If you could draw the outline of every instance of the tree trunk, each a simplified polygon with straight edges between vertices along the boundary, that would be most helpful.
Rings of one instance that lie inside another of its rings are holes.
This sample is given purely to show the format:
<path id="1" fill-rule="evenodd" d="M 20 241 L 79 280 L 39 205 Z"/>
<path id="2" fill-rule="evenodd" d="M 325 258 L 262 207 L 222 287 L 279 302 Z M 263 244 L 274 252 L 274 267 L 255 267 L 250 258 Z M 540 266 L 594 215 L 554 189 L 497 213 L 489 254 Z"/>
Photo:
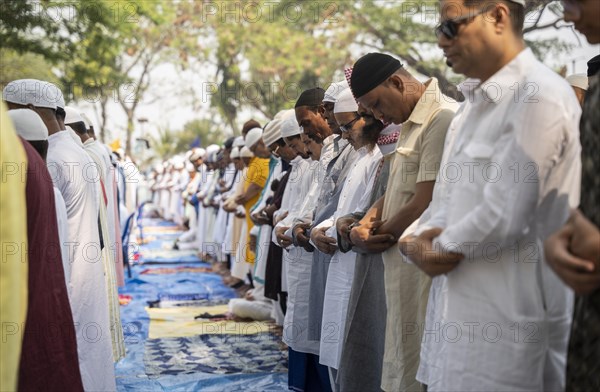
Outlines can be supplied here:
<path id="1" fill-rule="evenodd" d="M 127 118 L 126 140 L 125 145 L 125 154 L 130 157 L 132 156 L 131 153 L 132 142 L 131 141 L 132 135 L 134 131 L 134 110 L 130 109 L 126 110 Z"/>

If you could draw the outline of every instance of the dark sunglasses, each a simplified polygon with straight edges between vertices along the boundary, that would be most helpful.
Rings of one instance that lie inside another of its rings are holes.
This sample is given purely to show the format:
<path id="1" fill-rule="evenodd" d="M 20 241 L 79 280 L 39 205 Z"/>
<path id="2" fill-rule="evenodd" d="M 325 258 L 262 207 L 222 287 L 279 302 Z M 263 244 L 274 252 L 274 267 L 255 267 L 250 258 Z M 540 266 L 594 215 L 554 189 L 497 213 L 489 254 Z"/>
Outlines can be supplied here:
<path id="1" fill-rule="evenodd" d="M 343 132 L 349 132 L 351 129 L 353 124 L 361 118 L 360 114 L 359 116 L 358 114 L 353 120 L 339 127 L 342 133 Z"/>
<path id="2" fill-rule="evenodd" d="M 447 20 L 442 22 L 437 26 L 435 28 L 435 35 L 439 38 L 443 35 L 449 40 L 455 39 L 458 35 L 458 30 L 461 25 L 470 23 L 474 18 L 486 12 L 485 8 L 484 10 L 481 10 L 474 14 Z"/>

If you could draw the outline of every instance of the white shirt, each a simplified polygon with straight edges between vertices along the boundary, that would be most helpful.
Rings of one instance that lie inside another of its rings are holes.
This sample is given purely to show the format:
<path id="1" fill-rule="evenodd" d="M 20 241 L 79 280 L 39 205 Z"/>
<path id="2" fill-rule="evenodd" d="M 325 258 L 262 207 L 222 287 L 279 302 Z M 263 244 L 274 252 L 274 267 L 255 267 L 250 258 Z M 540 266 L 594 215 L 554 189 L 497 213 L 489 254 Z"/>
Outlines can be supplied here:
<path id="1" fill-rule="evenodd" d="M 55 205 L 57 220 L 59 241 L 61 248 L 61 255 L 69 297 L 70 297 L 70 286 L 71 266 L 69 258 L 69 246 L 67 245 L 69 234 L 68 220 L 65 202 L 59 190 L 54 185 Z"/>
<path id="2" fill-rule="evenodd" d="M 324 299 L 322 325 L 323 331 L 321 335 L 320 352 L 320 363 L 338 370 L 340 361 L 345 333 L 346 316 L 353 282 L 356 253 L 352 251 L 343 254 L 338 250 L 333 256 L 329 264 Z M 357 208 L 362 199 L 370 197 L 377 170 L 383 156 L 379 149 L 376 145 L 373 150 L 369 151 L 364 147 L 358 150 L 357 159 L 353 162 L 347 162 L 353 165 L 345 180 L 334 215 L 321 223 L 316 227 L 330 227 L 327 233 L 328 237 L 336 238 L 335 225 L 337 218 L 352 212 Z"/>
<path id="3" fill-rule="evenodd" d="M 299 155 L 295 159 L 290 162 L 291 170 L 289 178 L 283 195 L 280 209 L 275 214 L 275 218 L 287 212 L 289 214 L 277 224 L 274 228 L 287 227 L 291 227 L 298 218 L 305 215 L 304 211 L 310 209 L 312 210 L 310 201 L 315 202 L 315 198 L 310 196 L 312 189 L 318 187 L 317 177 L 317 173 L 320 169 L 320 162 L 307 159 L 302 159 Z M 279 246 L 275 234 L 276 230 L 273 230 L 272 241 Z"/>
<path id="4" fill-rule="evenodd" d="M 435 278 L 430 294 L 422 351 L 429 359 L 419 371 L 429 390 L 541 390 L 564 389 L 565 362 L 572 306 L 572 292 L 558 280 L 543 259 L 543 240 L 565 222 L 570 208 L 578 205 L 581 163 L 578 127 L 581 110 L 569 85 L 559 76 L 536 60 L 528 48 L 485 82 L 465 86 L 466 98 L 451 126 L 456 128 L 456 138 L 447 163 L 438 174 L 445 188 L 439 204 L 432 213 L 431 224 L 445 229 L 433 244 L 445 250 L 459 251 L 466 256 L 453 271 Z"/>
<path id="5" fill-rule="evenodd" d="M 68 131 L 60 131 L 48 137 L 49 145 L 47 159 L 47 165 L 55 187 L 59 189 L 65 202 L 69 228 L 68 242 L 70 247 L 69 258 L 71 265 L 71 272 L 69 285 L 72 313 L 76 328 L 77 345 L 80 369 L 85 390 L 116 390 L 109 318 L 108 299 L 103 266 L 101 260 L 98 228 L 99 198 L 97 192 L 97 178 L 96 165 L 83 149 L 75 143 Z"/>

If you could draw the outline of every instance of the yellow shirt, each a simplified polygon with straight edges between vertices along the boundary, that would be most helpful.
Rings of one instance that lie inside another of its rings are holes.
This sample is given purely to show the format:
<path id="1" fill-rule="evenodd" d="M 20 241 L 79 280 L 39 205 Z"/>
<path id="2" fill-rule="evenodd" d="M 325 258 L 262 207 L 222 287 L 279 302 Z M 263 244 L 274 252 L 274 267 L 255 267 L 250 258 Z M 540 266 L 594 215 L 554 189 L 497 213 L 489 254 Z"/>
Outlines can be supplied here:
<path id="1" fill-rule="evenodd" d="M 266 184 L 269 172 L 269 165 L 270 159 L 254 157 L 252 158 L 248 167 L 247 175 L 244 178 L 244 192 L 249 188 L 251 184 L 255 184 L 264 189 L 265 184 Z M 250 217 L 250 210 L 256 203 L 260 197 L 260 191 L 254 197 L 244 204 L 244 207 L 246 211 L 247 234 L 246 243 L 246 262 L 253 264 L 255 260 L 255 254 L 254 249 L 250 249 L 248 246 L 250 239 L 250 232 L 254 225 Z"/>
<path id="2" fill-rule="evenodd" d="M 415 378 L 419 363 L 421 336 L 420 328 L 424 325 L 427 302 L 431 279 L 414 265 L 403 262 L 395 245 L 382 254 L 385 270 L 384 275 L 387 310 L 385 345 L 381 386 L 385 391 L 408 390 L 417 390 L 421 387 Z M 397 213 L 415 194 L 416 184 L 420 182 L 435 181 L 442 157 L 446 132 L 458 106 L 452 99 L 443 95 L 439 89 L 437 80 L 433 78 L 426 83 L 427 87 L 407 121 L 402 124 L 402 128 L 391 163 L 385 199 L 382 211 L 382 220 L 388 219 Z"/>
<path id="3" fill-rule="evenodd" d="M 25 193 L 27 162 L 25 152 L 8 116 L 4 102 L 0 102 L 0 117 L 0 241 L 2 249 L 2 258 L 0 264 L 0 316 L 2 328 L 2 339 L 0 353 L 0 390 L 16 390 L 22 342 L 22 333 L 26 316 L 28 283 L 27 244 L 26 217 L 26 200 Z"/>

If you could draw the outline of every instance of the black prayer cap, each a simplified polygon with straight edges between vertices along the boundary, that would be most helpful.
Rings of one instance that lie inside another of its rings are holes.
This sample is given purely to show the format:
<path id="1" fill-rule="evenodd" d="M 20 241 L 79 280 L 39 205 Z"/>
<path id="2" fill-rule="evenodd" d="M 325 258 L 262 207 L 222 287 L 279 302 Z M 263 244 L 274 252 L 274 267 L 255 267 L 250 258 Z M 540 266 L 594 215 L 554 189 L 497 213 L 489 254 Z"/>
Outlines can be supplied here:
<path id="1" fill-rule="evenodd" d="M 593 76 L 600 71 L 600 55 L 598 55 L 588 61 L 587 65 L 588 67 L 587 72 L 587 76 L 589 77 Z"/>
<path id="2" fill-rule="evenodd" d="M 302 92 L 296 102 L 295 107 L 296 108 L 303 106 L 307 106 L 312 107 L 319 106 L 322 102 L 324 98 L 325 90 L 319 87 L 309 89 Z"/>
<path id="3" fill-rule="evenodd" d="M 224 143 L 225 150 L 226 149 L 231 149 L 233 145 L 235 137 L 229 137 Z"/>
<path id="4" fill-rule="evenodd" d="M 400 61 L 388 55 L 381 53 L 369 53 L 362 57 L 354 64 L 350 82 L 350 86 L 354 96 L 358 99 L 378 86 L 403 66 Z"/>

